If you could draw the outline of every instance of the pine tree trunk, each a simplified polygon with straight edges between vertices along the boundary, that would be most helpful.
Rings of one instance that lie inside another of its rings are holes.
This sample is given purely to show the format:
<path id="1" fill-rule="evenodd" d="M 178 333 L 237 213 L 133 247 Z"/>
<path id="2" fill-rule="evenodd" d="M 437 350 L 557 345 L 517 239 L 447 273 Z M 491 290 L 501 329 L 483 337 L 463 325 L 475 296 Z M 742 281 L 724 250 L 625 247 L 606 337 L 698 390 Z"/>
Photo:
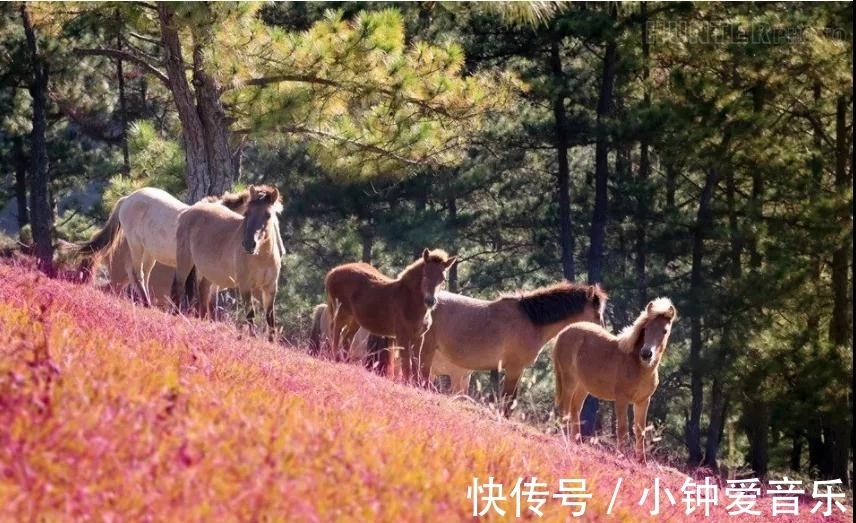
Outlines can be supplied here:
<path id="1" fill-rule="evenodd" d="M 220 87 L 215 78 L 207 73 L 204 58 L 204 48 L 215 45 L 210 26 L 201 26 L 194 35 L 193 68 L 193 75 L 197 106 L 204 136 L 205 152 L 210 170 L 208 184 L 205 188 L 205 195 L 218 195 L 230 190 L 236 179 L 238 155 L 231 151 L 229 123 L 220 99 Z"/>
<path id="2" fill-rule="evenodd" d="M 706 291 L 703 279 L 702 267 L 704 256 L 704 238 L 712 225 L 711 202 L 714 189 L 718 181 L 718 171 L 711 168 L 708 172 L 699 200 L 696 222 L 693 234 L 692 262 L 690 280 L 690 295 L 694 305 L 689 309 L 690 321 L 690 332 L 691 402 L 690 413 L 685 432 L 686 442 L 688 450 L 688 465 L 693 466 L 699 465 L 703 459 L 701 443 L 701 417 L 703 405 L 703 377 L 701 355 L 703 341 L 702 334 L 701 308 L 697 305 L 704 302 Z"/>
<path id="3" fill-rule="evenodd" d="M 447 207 L 449 212 L 448 220 L 449 226 L 449 230 L 456 231 L 457 229 L 457 202 L 454 196 L 449 198 Z M 458 290 L 458 280 L 457 263 L 452 265 L 448 270 L 448 291 L 456 294 Z"/>
<path id="4" fill-rule="evenodd" d="M 837 220 L 842 227 L 849 230 L 849 234 L 843 235 L 838 248 L 833 251 L 831 271 L 833 306 L 829 338 L 835 348 L 846 348 L 852 341 L 851 297 L 848 292 L 852 283 L 848 281 L 848 268 L 852 264 L 850 239 L 852 235 L 851 205 L 840 205 Z M 841 478 L 845 485 L 850 485 L 850 455 L 852 451 L 852 382 L 851 393 L 847 395 L 849 403 L 847 410 L 833 420 L 831 431 L 833 478 Z M 848 110 L 852 110 L 844 96 L 839 96 L 836 106 L 836 142 L 835 187 L 839 195 L 852 194 L 852 177 L 847 165 L 850 158 L 850 139 L 853 134 L 848 135 L 846 118 Z M 849 384 L 842 384 L 845 388 Z"/>
<path id="5" fill-rule="evenodd" d="M 211 169 L 206 152 L 206 138 L 202 122 L 195 104 L 194 94 L 187 80 L 186 71 L 187 66 L 181 54 L 181 45 L 172 7 L 166 3 L 158 3 L 157 7 L 161 30 L 161 37 L 165 54 L 165 65 L 174 101 L 182 128 L 185 153 L 185 177 L 188 191 L 187 198 L 188 203 L 195 202 L 207 195 L 211 182 L 210 175 Z"/>
<path id="6" fill-rule="evenodd" d="M 38 43 L 29 16 L 26 4 L 22 4 L 20 8 L 29 54 L 32 61 L 33 74 L 28 87 L 32 99 L 31 166 L 30 209 L 34 250 L 39 270 L 51 277 L 55 276 L 52 237 L 53 211 L 49 198 L 49 161 L 47 153 L 46 131 L 47 125 L 46 118 L 47 104 L 48 74 L 47 65 L 39 52 Z"/>
<path id="7" fill-rule="evenodd" d="M 755 477 L 763 479 L 768 474 L 769 454 L 769 449 L 768 445 L 769 435 L 768 429 L 769 425 L 769 409 L 765 401 L 751 399 L 744 407 L 744 423 L 749 443 L 748 462 L 753 471 Z"/>
<path id="8" fill-rule="evenodd" d="M 727 394 L 724 390 L 722 381 L 718 375 L 713 380 L 711 389 L 709 421 L 706 440 L 704 458 L 702 464 L 714 472 L 719 472 L 718 456 L 723 434 L 728 402 Z"/>
<path id="9" fill-rule="evenodd" d="M 574 282 L 575 276 L 574 256 L 575 242 L 573 233 L 570 200 L 570 177 L 568 155 L 569 139 L 566 119 L 564 79 L 559 48 L 558 36 L 551 42 L 550 69 L 555 91 L 553 102 L 557 156 L 557 183 L 559 214 L 559 241 L 561 249 L 562 269 L 564 278 Z"/>
<path id="10" fill-rule="evenodd" d="M 637 205 L 635 221 L 636 226 L 635 235 L 635 261 L 634 265 L 636 290 L 638 294 L 637 303 L 640 310 L 647 304 L 648 299 L 646 267 L 647 263 L 647 235 L 649 202 L 652 196 L 649 185 L 650 171 L 649 144 L 646 132 L 640 141 L 640 151 L 637 186 Z M 647 2 L 642 2 L 640 6 L 640 12 L 642 60 L 642 80 L 644 92 L 642 106 L 645 111 L 650 107 L 651 99 L 648 87 L 650 46 L 648 35 L 648 19 Z"/>
<path id="11" fill-rule="evenodd" d="M 23 147 L 23 139 L 17 135 L 12 138 L 12 162 L 14 166 L 16 183 L 15 190 L 16 199 L 18 210 L 17 221 L 20 230 L 30 223 L 28 210 L 29 206 L 27 199 L 27 163 Z"/>
<path id="12" fill-rule="evenodd" d="M 590 244 L 588 260 L 588 281 L 592 283 L 601 282 L 603 275 L 603 261 L 605 246 L 605 234 L 608 211 L 608 198 L 607 189 L 609 176 L 608 155 L 608 119 L 612 112 L 617 56 L 617 44 L 613 41 L 609 41 L 606 47 L 603 60 L 603 69 L 597 111 L 597 134 L 595 150 L 595 195 L 590 232 Z"/>
<path id="13" fill-rule="evenodd" d="M 120 57 L 116 62 L 118 95 L 120 120 L 121 124 L 121 146 L 123 158 L 123 166 L 122 170 L 124 175 L 130 174 L 130 160 L 129 147 L 127 137 L 127 128 L 128 124 L 127 117 L 127 104 L 125 88 L 123 65 L 123 61 Z M 122 50 L 123 46 L 122 34 L 121 30 L 123 22 L 118 8 L 116 11 L 117 35 L 117 49 Z"/>

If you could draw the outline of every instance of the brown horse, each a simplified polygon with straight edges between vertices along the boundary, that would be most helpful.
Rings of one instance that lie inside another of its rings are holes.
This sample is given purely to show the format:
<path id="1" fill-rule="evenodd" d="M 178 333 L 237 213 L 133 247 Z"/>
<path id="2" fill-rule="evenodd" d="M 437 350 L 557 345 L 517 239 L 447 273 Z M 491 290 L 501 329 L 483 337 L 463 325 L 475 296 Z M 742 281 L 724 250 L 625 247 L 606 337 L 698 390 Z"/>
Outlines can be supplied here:
<path id="1" fill-rule="evenodd" d="M 432 365 L 436 354 L 443 354 L 453 365 L 472 370 L 505 370 L 501 400 L 503 412 L 508 415 L 517 393 L 518 382 L 525 368 L 533 363 L 544 345 L 568 324 L 578 321 L 587 321 L 602 324 L 603 313 L 608 297 L 598 285 L 581 285 L 566 281 L 520 294 L 502 296 L 492 301 L 482 300 L 446 292 L 437 293 L 437 304 L 432 314 L 433 322 L 425 337 L 420 363 L 421 374 L 425 376 Z"/>
<path id="2" fill-rule="evenodd" d="M 392 351 L 387 339 L 370 334 L 367 330 L 361 327 L 354 336 L 346 359 L 362 361 L 369 368 L 376 368 L 382 376 L 388 374 L 388 367 L 392 366 Z M 472 371 L 453 365 L 442 353 L 436 353 L 431 367 L 430 380 L 433 382 L 437 376 L 448 375 L 451 382 L 451 392 L 456 394 L 467 395 Z M 330 351 L 330 321 L 327 304 L 319 304 L 314 308 L 313 312 L 309 343 L 309 353 L 314 356 Z"/>
<path id="3" fill-rule="evenodd" d="M 251 186 L 245 191 L 246 209 L 243 216 L 215 203 L 203 201 L 193 205 L 179 216 L 176 234 L 177 250 L 177 263 L 173 291 L 173 301 L 180 304 L 189 277 L 193 272 L 198 296 L 197 308 L 200 316 L 213 315 L 210 298 L 212 286 L 237 289 L 247 313 L 246 317 L 250 332 L 254 333 L 254 315 L 252 299 L 260 300 L 264 308 L 269 340 L 273 340 L 275 331 L 274 312 L 274 301 L 277 290 L 283 252 L 276 215 L 283 210 L 279 192 L 275 187 L 264 186 Z"/>
<path id="4" fill-rule="evenodd" d="M 445 282 L 445 271 L 457 261 L 440 248 L 432 251 L 425 249 L 419 259 L 409 265 L 394 279 L 387 277 L 371 265 L 364 263 L 352 263 L 339 266 L 329 271 L 325 279 L 326 301 L 329 310 L 333 311 L 331 321 L 332 345 L 334 352 L 338 352 L 341 340 L 345 341 L 344 346 L 348 347 L 354 334 L 360 326 L 378 336 L 394 337 L 398 346 L 402 347 L 402 373 L 405 380 L 410 381 L 415 377 L 416 358 L 421 350 L 423 336 L 431 322 L 431 310 L 436 302 L 435 294 L 439 286 Z"/>
<path id="5" fill-rule="evenodd" d="M 650 399 L 658 385 L 658 367 L 667 345 L 671 327 L 677 315 L 674 305 L 666 298 L 659 298 L 650 302 L 632 325 L 627 327 L 616 337 L 601 327 L 589 324 L 574 324 L 562 331 L 557 338 L 553 355 L 556 379 L 555 401 L 562 419 L 569 423 L 571 437 L 575 442 L 580 436 L 580 414 L 586 395 L 591 394 L 601 399 L 614 401 L 617 424 L 617 444 L 619 451 L 628 435 L 627 406 L 633 404 L 634 412 L 635 455 L 638 460 L 645 464 L 644 443 L 644 430 Z"/>

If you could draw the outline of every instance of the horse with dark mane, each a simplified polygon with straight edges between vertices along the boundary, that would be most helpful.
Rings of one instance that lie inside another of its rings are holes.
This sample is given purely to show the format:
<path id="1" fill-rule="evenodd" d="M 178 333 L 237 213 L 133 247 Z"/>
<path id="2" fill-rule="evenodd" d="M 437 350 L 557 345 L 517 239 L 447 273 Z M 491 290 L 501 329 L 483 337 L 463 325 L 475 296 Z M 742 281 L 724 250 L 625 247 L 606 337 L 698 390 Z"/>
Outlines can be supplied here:
<path id="1" fill-rule="evenodd" d="M 556 381 L 555 399 L 559 414 L 569 426 L 571 439 L 576 442 L 580 437 L 580 414 L 585 397 L 590 394 L 601 399 L 614 401 L 617 426 L 617 446 L 620 451 L 628 435 L 627 410 L 629 403 L 634 407 L 635 456 L 641 462 L 645 463 L 644 444 L 644 431 L 650 399 L 658 385 L 658 366 L 666 349 L 672 324 L 677 315 L 674 305 L 666 298 L 659 298 L 650 302 L 633 323 L 616 336 L 597 325 L 579 323 L 569 326 L 558 335 L 553 353 Z"/>
<path id="2" fill-rule="evenodd" d="M 527 292 L 502 296 L 492 301 L 482 300 L 447 292 L 438 293 L 431 329 L 426 333 L 419 367 L 424 377 L 431 368 L 435 352 L 442 353 L 453 365 L 472 370 L 505 370 L 501 402 L 504 414 L 508 415 L 517 393 L 518 382 L 525 368 L 534 362 L 545 343 L 570 323 L 584 321 L 602 324 L 603 313 L 608 297 L 598 285 L 582 285 L 566 281 Z"/>

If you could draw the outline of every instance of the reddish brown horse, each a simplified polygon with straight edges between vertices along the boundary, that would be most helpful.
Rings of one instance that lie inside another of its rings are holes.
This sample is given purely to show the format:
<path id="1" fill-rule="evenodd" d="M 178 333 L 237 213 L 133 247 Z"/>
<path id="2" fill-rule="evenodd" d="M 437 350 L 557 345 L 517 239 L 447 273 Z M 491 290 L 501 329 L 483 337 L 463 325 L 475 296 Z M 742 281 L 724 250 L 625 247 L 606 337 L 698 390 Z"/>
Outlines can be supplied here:
<path id="1" fill-rule="evenodd" d="M 604 400 L 614 400 L 617 426 L 617 445 L 620 450 L 628 434 L 627 409 L 629 404 L 633 404 L 634 414 L 635 453 L 638 460 L 644 463 L 644 431 L 650 399 L 658 385 L 658 366 L 666 349 L 672 324 L 676 318 L 676 310 L 671 301 L 665 298 L 659 298 L 650 302 L 632 325 L 625 329 L 616 337 L 598 325 L 579 323 L 571 325 L 558 335 L 553 353 L 556 381 L 556 403 L 561 417 L 569 424 L 571 439 L 575 441 L 580 438 L 580 414 L 585 397 L 590 394 Z"/>
<path id="2" fill-rule="evenodd" d="M 359 328 L 353 338 L 346 360 L 354 360 L 363 362 L 367 368 L 377 371 L 380 375 L 390 376 L 394 359 L 394 348 L 389 346 L 389 339 L 373 335 L 363 328 Z M 437 352 L 433 358 L 430 377 L 432 383 L 437 376 L 447 375 L 450 379 L 451 392 L 460 395 L 467 395 L 469 391 L 470 378 L 472 371 L 452 364 L 441 352 Z M 313 309 L 312 322 L 309 340 L 309 353 L 314 356 L 324 353 L 328 353 L 331 336 L 330 331 L 330 321 L 327 304 L 319 304 Z"/>
<path id="3" fill-rule="evenodd" d="M 371 333 L 380 336 L 394 337 L 397 345 L 402 347 L 401 361 L 403 378 L 409 381 L 417 375 L 417 361 L 425 331 L 430 327 L 431 317 L 430 313 L 436 302 L 435 294 L 439 286 L 445 282 L 445 271 L 457 261 L 441 249 L 431 250 L 425 249 L 419 259 L 409 265 L 394 279 L 387 277 L 371 265 L 364 263 L 350 263 L 336 267 L 327 274 L 325 281 L 327 307 L 332 312 L 331 319 L 332 347 L 337 354 L 342 340 L 346 351 L 357 328 L 362 327 Z"/>

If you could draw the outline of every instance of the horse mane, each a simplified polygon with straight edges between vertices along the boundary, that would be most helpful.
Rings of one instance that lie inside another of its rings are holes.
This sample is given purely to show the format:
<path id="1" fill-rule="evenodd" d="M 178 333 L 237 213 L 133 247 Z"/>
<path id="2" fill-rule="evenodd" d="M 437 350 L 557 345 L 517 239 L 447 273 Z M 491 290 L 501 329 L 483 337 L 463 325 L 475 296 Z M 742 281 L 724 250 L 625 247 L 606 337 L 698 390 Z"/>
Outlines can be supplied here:
<path id="1" fill-rule="evenodd" d="M 434 249 L 428 252 L 428 262 L 447 263 L 450 257 L 446 251 L 442 249 Z M 402 279 L 404 276 L 417 268 L 422 266 L 425 262 L 421 254 L 418 259 L 413 262 L 406 267 L 397 275 L 397 279 Z"/>
<path id="2" fill-rule="evenodd" d="M 245 190 L 244 192 L 236 193 L 226 192 L 219 196 L 206 196 L 201 201 L 220 204 L 235 212 L 239 212 L 248 202 L 248 194 Z"/>
<path id="3" fill-rule="evenodd" d="M 523 293 L 507 295 L 501 297 L 516 300 L 520 308 L 534 325 L 544 325 L 564 320 L 569 316 L 583 311 L 589 302 L 596 299 L 602 304 L 608 299 L 607 294 L 597 285 L 585 285 L 567 281 L 563 281 L 551 285 Z"/>
<path id="4" fill-rule="evenodd" d="M 272 198 L 271 209 L 277 215 L 283 212 L 282 196 L 277 188 L 269 185 L 257 185 L 248 187 L 243 193 L 247 195 L 249 203 L 258 202 L 268 203 Z"/>
<path id="5" fill-rule="evenodd" d="M 647 323 L 658 316 L 667 316 L 672 322 L 676 317 L 676 310 L 671 301 L 667 298 L 657 298 L 649 303 L 636 319 L 633 324 L 626 326 L 618 336 L 618 347 L 621 352 L 626 353 L 632 353 L 637 346 L 640 337 Z"/>

